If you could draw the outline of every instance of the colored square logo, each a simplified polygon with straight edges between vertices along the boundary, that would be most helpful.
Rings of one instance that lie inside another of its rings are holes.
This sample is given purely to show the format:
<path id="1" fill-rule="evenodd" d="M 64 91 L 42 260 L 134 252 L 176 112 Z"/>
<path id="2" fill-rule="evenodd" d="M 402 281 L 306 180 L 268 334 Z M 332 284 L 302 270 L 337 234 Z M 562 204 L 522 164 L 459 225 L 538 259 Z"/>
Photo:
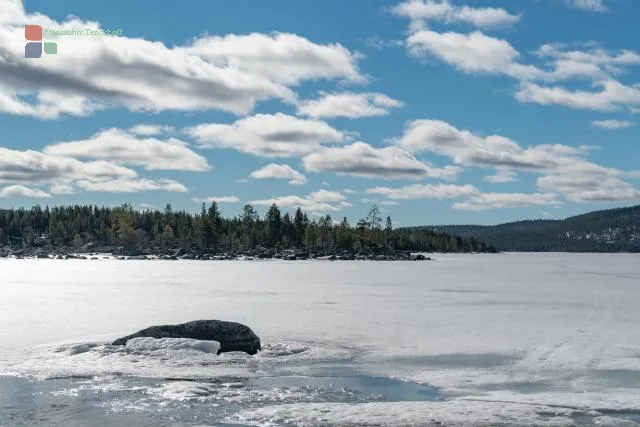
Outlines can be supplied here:
<path id="1" fill-rule="evenodd" d="M 25 45 L 25 58 L 40 58 L 42 55 L 42 43 L 38 42 L 30 42 Z"/>
<path id="2" fill-rule="evenodd" d="M 30 41 L 41 41 L 43 36 L 43 31 L 41 26 L 37 25 L 25 25 L 25 38 Z"/>
<path id="3" fill-rule="evenodd" d="M 57 54 L 57 44 L 53 42 L 45 42 L 44 45 L 44 52 L 47 54 Z"/>

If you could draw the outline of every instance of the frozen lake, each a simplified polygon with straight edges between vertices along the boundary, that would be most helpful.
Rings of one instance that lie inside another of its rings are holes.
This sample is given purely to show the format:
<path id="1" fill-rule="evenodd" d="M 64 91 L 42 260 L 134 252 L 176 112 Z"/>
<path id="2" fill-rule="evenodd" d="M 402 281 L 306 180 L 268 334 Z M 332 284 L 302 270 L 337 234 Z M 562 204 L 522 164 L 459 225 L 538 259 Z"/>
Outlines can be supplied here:
<path id="1" fill-rule="evenodd" d="M 451 255 L 434 255 L 434 262 L 138 261 L 98 260 L 0 260 L 0 425 L 62 424 L 67 425 L 156 425 L 179 426 L 208 425 L 412 425 L 479 423 L 519 425 L 640 425 L 640 256 L 623 254 L 541 254 Z M 224 319 L 248 324 L 260 337 L 265 349 L 256 356 L 228 353 L 218 356 L 192 347 L 113 347 L 104 343 L 154 324 L 180 323 L 197 319 Z"/>

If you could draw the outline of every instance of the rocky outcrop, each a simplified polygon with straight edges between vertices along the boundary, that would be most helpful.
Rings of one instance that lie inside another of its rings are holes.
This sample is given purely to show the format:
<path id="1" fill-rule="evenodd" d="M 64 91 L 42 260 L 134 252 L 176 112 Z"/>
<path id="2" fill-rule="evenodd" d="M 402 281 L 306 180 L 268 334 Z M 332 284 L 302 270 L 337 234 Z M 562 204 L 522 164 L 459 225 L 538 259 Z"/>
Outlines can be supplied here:
<path id="1" fill-rule="evenodd" d="M 260 339 L 249 327 L 239 323 L 217 320 L 197 320 L 182 324 L 172 325 L 153 326 L 139 331 L 133 334 L 120 338 L 113 342 L 113 345 L 125 345 L 129 339 L 141 337 L 164 338 L 188 338 L 202 340 L 210 340 L 220 342 L 220 349 L 218 353 L 236 351 L 242 351 L 254 356 L 261 348 Z"/>
<path id="2" fill-rule="evenodd" d="M 250 260 L 264 260 L 271 259 L 291 261 L 310 260 L 349 261 L 355 260 L 370 261 L 428 261 L 432 259 L 424 255 L 413 254 L 409 251 L 404 251 L 389 249 L 379 249 L 374 251 L 338 250 L 340 249 L 311 251 L 295 250 L 277 250 L 273 248 L 261 248 L 238 251 L 216 251 L 192 249 L 188 250 L 182 249 L 166 251 L 157 249 L 143 249 L 142 253 L 120 249 L 114 250 L 110 247 L 98 248 L 94 246 L 93 249 L 101 249 L 100 253 L 105 254 L 110 253 L 109 258 L 124 260 L 200 260 L 205 261 Z M 0 246 L 0 258 L 10 257 L 21 258 L 81 259 L 89 259 L 97 256 L 97 252 L 87 253 L 83 255 L 73 252 L 71 248 L 39 248 L 13 249 Z"/>

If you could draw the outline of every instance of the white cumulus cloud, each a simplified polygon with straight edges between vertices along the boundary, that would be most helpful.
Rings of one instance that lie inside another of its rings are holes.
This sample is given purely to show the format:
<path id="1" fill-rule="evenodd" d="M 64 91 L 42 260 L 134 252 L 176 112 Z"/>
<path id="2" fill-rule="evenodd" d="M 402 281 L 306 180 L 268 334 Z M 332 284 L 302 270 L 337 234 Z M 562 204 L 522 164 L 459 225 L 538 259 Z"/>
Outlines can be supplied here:
<path id="1" fill-rule="evenodd" d="M 516 23 L 520 20 L 521 16 L 512 14 L 505 9 L 492 7 L 482 7 L 458 6 L 453 4 L 448 0 L 410 0 L 399 4 L 390 10 L 397 15 L 407 17 L 413 21 L 424 22 L 435 21 L 439 21 L 447 23 L 464 23 L 472 25 L 479 28 L 490 28 L 510 26 Z"/>
<path id="2" fill-rule="evenodd" d="M 461 170 L 459 167 L 449 166 L 442 168 L 433 167 L 418 160 L 406 151 L 396 147 L 375 148 L 363 142 L 357 142 L 348 146 L 327 148 L 304 157 L 303 162 L 306 170 L 316 172 L 331 172 L 368 178 L 399 179 L 418 179 L 429 177 L 448 179 L 455 179 Z"/>
<path id="3" fill-rule="evenodd" d="M 156 136 L 167 133 L 172 133 L 176 130 L 174 127 L 166 125 L 143 124 L 139 124 L 130 128 L 129 131 L 131 133 L 142 136 Z"/>
<path id="4" fill-rule="evenodd" d="M 460 210 L 482 211 L 493 209 L 515 208 L 533 206 L 538 206 L 559 205 L 560 203 L 557 198 L 557 194 L 551 193 L 535 193 L 531 194 L 519 193 L 480 193 L 482 194 L 473 195 L 466 201 L 455 203 L 451 206 L 455 209 Z"/>
<path id="5" fill-rule="evenodd" d="M 106 108 L 123 107 L 133 111 L 187 111 L 220 110 L 242 115 L 250 113 L 258 102 L 273 99 L 293 102 L 297 98 L 291 87 L 306 81 L 325 79 L 362 83 L 368 80 L 358 69 L 358 55 L 338 43 L 318 44 L 298 35 L 282 33 L 261 34 L 257 33 L 198 37 L 186 45 L 167 46 L 163 42 L 123 36 L 73 37 L 62 35 L 47 35 L 47 39 L 55 42 L 64 38 L 64 43 L 59 43 L 60 55 L 45 55 L 37 61 L 24 58 L 24 24 L 36 24 L 50 30 L 103 29 L 100 23 L 71 16 L 59 21 L 40 13 L 26 13 L 22 2 L 4 0 L 0 10 L 0 110 L 10 114 L 32 116 L 44 119 L 55 119 L 63 115 L 85 116 Z"/>
<path id="6" fill-rule="evenodd" d="M 240 201 L 240 199 L 236 196 L 230 195 L 232 196 L 214 196 L 203 198 L 192 198 L 193 201 L 200 203 L 207 202 L 212 203 L 210 202 L 223 203 L 236 203 Z"/>
<path id="7" fill-rule="evenodd" d="M 518 100 L 525 103 L 534 103 L 542 105 L 560 105 L 577 109 L 586 109 L 598 111 L 614 111 L 619 110 L 624 106 L 640 106 L 640 87 L 625 85 L 612 79 L 594 82 L 595 90 L 571 90 L 561 86 L 544 86 L 531 82 L 523 82 L 515 96 Z"/>
<path id="8" fill-rule="evenodd" d="M 36 198 L 49 198 L 52 196 L 50 194 L 42 190 L 36 188 L 32 188 L 21 185 L 10 185 L 0 189 L 0 198 L 13 197 Z"/>
<path id="9" fill-rule="evenodd" d="M 188 54 L 195 55 L 209 62 L 225 68 L 236 69 L 254 75 L 262 76 L 272 81 L 288 85 L 296 85 L 306 80 L 331 79 L 340 79 L 348 82 L 363 83 L 368 80 L 358 69 L 357 56 L 339 43 L 320 45 L 296 34 L 276 33 L 271 34 L 253 33 L 245 35 L 208 36 L 198 39 L 190 46 L 184 49 Z"/>
<path id="10" fill-rule="evenodd" d="M 515 141 L 500 135 L 480 136 L 468 130 L 461 130 L 446 122 L 438 120 L 424 119 L 407 123 L 403 136 L 392 140 L 396 145 L 412 153 L 429 152 L 449 157 L 457 164 L 493 168 L 507 168 L 513 170 L 540 171 L 570 170 L 606 174 L 615 174 L 619 172 L 588 161 L 582 157 L 588 152 L 588 147 L 574 147 L 558 144 L 552 145 L 546 144 L 536 145 L 524 148 Z"/>
<path id="11" fill-rule="evenodd" d="M 323 189 L 310 193 L 307 197 L 310 200 L 317 202 L 337 202 L 346 201 L 346 197 L 339 192 L 335 191 L 331 191 Z"/>
<path id="12" fill-rule="evenodd" d="M 390 114 L 391 109 L 402 107 L 404 103 L 379 93 L 362 93 L 345 92 L 341 93 L 321 93 L 320 99 L 302 101 L 298 107 L 298 114 L 318 118 L 331 118 L 342 117 L 353 119 L 369 117 L 384 116 Z"/>
<path id="13" fill-rule="evenodd" d="M 262 206 L 268 206 L 275 204 L 280 207 L 292 208 L 293 209 L 300 207 L 302 210 L 321 213 L 337 212 L 341 210 L 345 207 L 349 207 L 353 205 L 346 201 L 346 197 L 338 192 L 321 189 L 303 197 L 295 195 L 282 196 L 265 199 L 250 201 L 251 204 Z"/>
<path id="14" fill-rule="evenodd" d="M 511 67 L 519 54 L 507 41 L 488 36 L 478 31 L 467 34 L 452 32 L 440 33 L 426 29 L 417 32 L 409 36 L 407 41 L 410 52 L 415 56 L 431 55 L 463 71 L 473 73 L 503 73 Z"/>
<path id="15" fill-rule="evenodd" d="M 118 179 L 120 180 L 103 181 L 95 182 L 83 180 L 78 181 L 74 184 L 79 188 L 91 192 L 129 193 L 148 191 L 186 192 L 188 191 L 184 185 L 174 180 L 166 179 L 153 180 L 147 179 Z"/>
<path id="16" fill-rule="evenodd" d="M 375 194 L 382 195 L 390 199 L 397 200 L 424 199 L 446 199 L 472 195 L 481 193 L 477 188 L 469 184 L 464 185 L 442 184 L 414 184 L 398 188 L 382 187 L 380 186 L 367 189 L 367 194 Z"/>
<path id="17" fill-rule="evenodd" d="M 23 184 L 43 184 L 55 181 L 75 180 L 80 179 L 94 181 L 117 179 L 131 179 L 138 176 L 134 170 L 105 161 L 99 161 L 83 162 L 73 158 L 64 156 L 54 156 L 31 150 L 21 151 L 0 147 L 0 182 Z"/>
<path id="18" fill-rule="evenodd" d="M 290 179 L 289 183 L 293 185 L 301 185 L 306 183 L 307 179 L 305 175 L 295 170 L 288 165 L 284 164 L 277 164 L 271 163 L 253 172 L 249 176 L 250 178 L 259 179 Z"/>
<path id="19" fill-rule="evenodd" d="M 511 170 L 503 168 L 499 168 L 495 175 L 485 176 L 483 179 L 486 181 L 493 183 L 505 183 L 517 181 L 516 180 L 517 173 Z"/>
<path id="20" fill-rule="evenodd" d="M 609 119 L 608 120 L 592 121 L 592 126 L 604 129 L 612 130 L 615 129 L 622 129 L 631 127 L 636 126 L 636 123 L 625 120 L 621 120 Z"/>
<path id="21" fill-rule="evenodd" d="M 188 128 L 184 131 L 197 141 L 202 148 L 232 149 L 246 153 L 268 158 L 300 156 L 314 152 L 323 144 L 327 143 L 342 142 L 348 137 L 346 133 L 336 130 L 325 122 L 313 119 L 303 119 L 279 113 L 273 115 L 269 114 L 260 114 L 240 119 L 232 124 L 203 124 Z"/>
<path id="22" fill-rule="evenodd" d="M 560 192 L 569 200 L 575 202 L 603 202 L 626 201 L 630 202 L 640 200 L 640 191 L 631 184 L 617 177 L 610 177 L 594 176 L 586 174 L 574 173 L 564 173 L 560 172 L 553 175 L 549 175 L 538 178 L 537 185 L 541 190 L 548 191 Z"/>
<path id="23" fill-rule="evenodd" d="M 142 138 L 121 129 L 111 128 L 100 132 L 85 140 L 62 142 L 47 146 L 44 150 L 45 154 L 82 158 L 99 159 L 119 164 L 143 166 L 148 170 L 171 170 L 194 171 L 206 171 L 212 169 L 206 159 L 190 149 L 187 143 L 175 138 L 171 138 L 165 141 L 150 137 Z"/>
<path id="24" fill-rule="evenodd" d="M 55 184 L 53 185 L 52 185 L 49 191 L 53 194 L 60 194 L 64 195 L 73 194 L 75 193 L 75 189 L 72 185 L 66 184 Z"/>
<path id="25" fill-rule="evenodd" d="M 609 10 L 606 4 L 606 0 L 565 0 L 566 3 L 571 7 L 578 9 L 595 12 L 605 12 Z"/>

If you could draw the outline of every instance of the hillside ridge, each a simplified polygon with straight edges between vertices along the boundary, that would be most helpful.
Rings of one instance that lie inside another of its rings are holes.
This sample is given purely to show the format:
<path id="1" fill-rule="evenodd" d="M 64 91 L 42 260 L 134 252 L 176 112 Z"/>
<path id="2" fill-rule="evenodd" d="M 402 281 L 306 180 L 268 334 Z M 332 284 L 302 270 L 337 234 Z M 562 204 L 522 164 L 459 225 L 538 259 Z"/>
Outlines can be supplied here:
<path id="1" fill-rule="evenodd" d="M 473 237 L 481 240 L 501 251 L 558 251 L 581 252 L 640 252 L 640 205 L 635 206 L 594 211 L 562 219 L 545 219 L 525 220 L 492 225 L 444 225 L 413 227 L 449 233 L 465 238 Z"/>

